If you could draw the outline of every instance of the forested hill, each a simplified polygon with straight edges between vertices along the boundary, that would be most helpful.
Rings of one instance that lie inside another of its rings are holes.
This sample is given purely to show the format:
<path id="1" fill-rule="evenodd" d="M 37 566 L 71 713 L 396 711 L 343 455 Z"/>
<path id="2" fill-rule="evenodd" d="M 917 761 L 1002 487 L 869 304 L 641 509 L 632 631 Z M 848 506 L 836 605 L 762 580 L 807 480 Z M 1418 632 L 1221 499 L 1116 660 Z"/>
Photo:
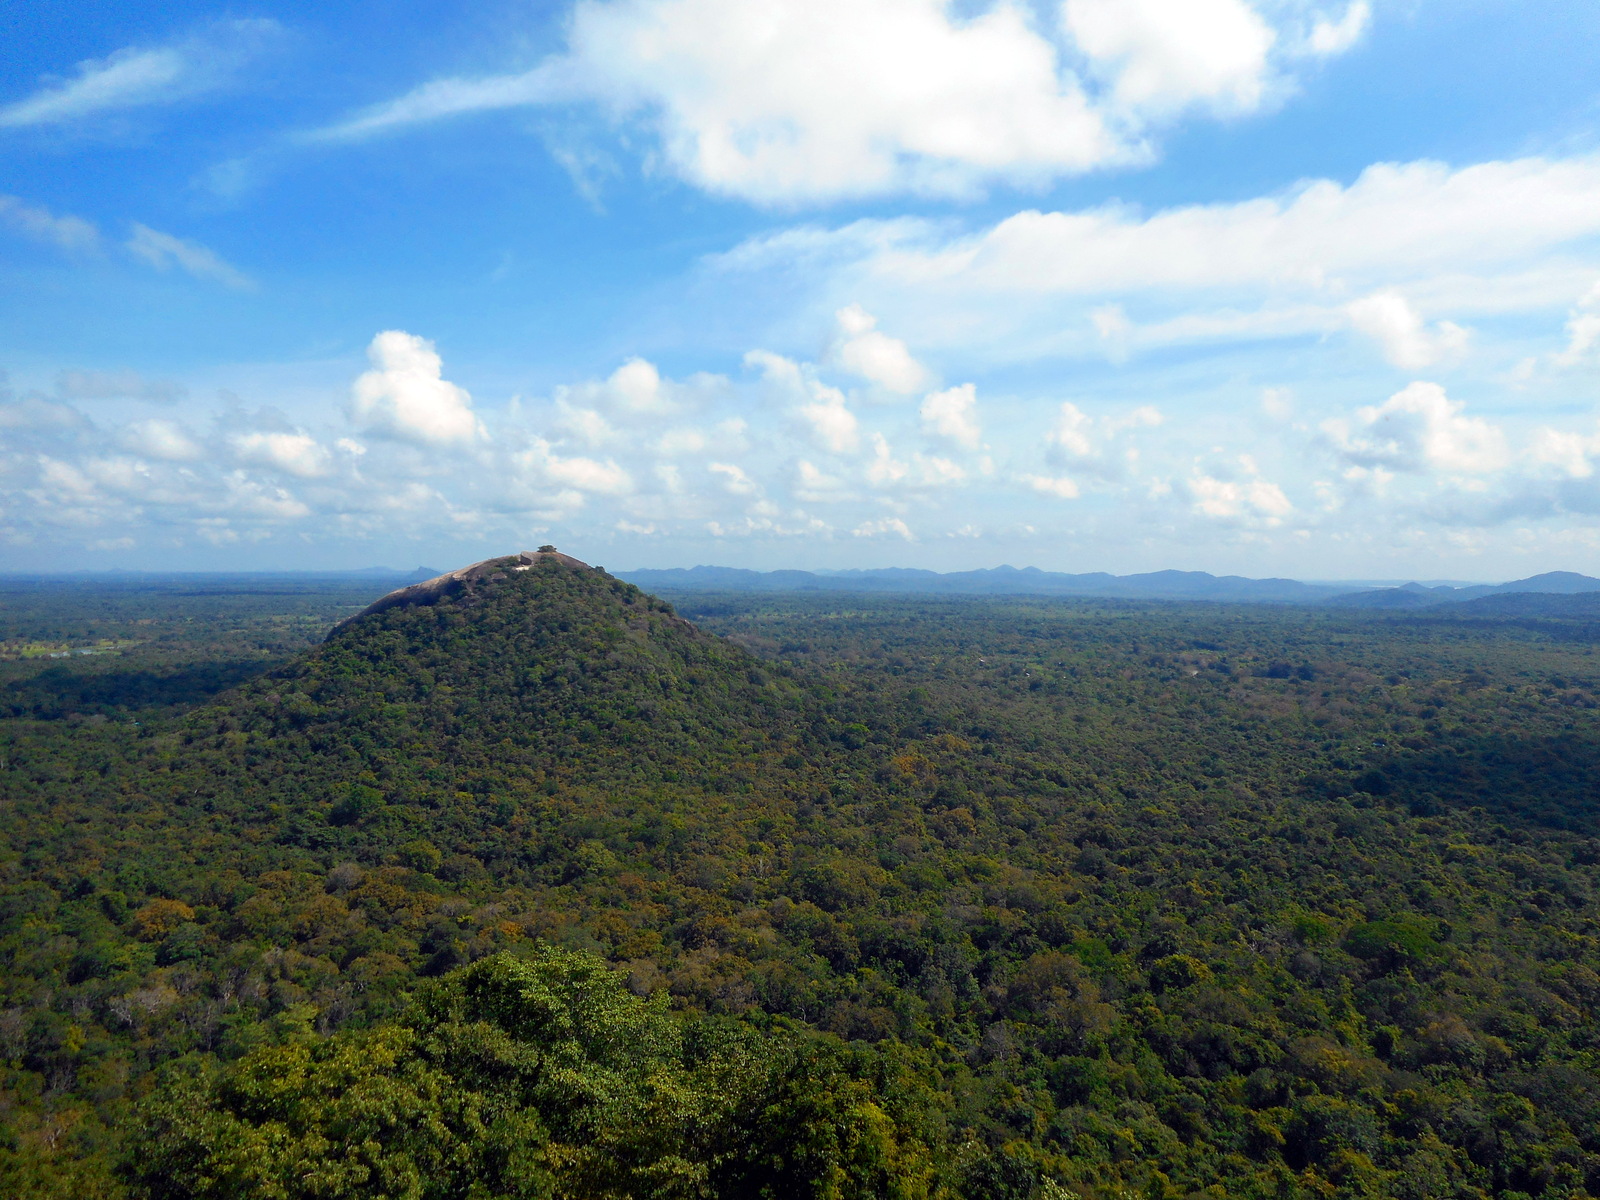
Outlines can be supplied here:
<path id="1" fill-rule="evenodd" d="M 241 689 L 225 706 L 196 719 L 248 727 L 274 749 L 251 767 L 252 780 L 300 815 L 318 817 L 330 783 L 378 775 L 388 794 L 403 794 L 410 806 L 451 803 L 458 793 L 495 796 L 496 805 L 567 783 L 577 786 L 653 779 L 660 769 L 679 775 L 778 747 L 807 712 L 804 692 L 782 674 L 766 671 L 745 651 L 678 618 L 667 604 L 563 554 L 531 554 L 483 563 L 393 593 L 334 629 L 325 644 L 285 669 Z"/>
<path id="2" fill-rule="evenodd" d="M 1264 608 L 860 597 L 697 597 L 686 613 L 564 555 L 494 559 L 375 603 L 306 653 L 183 715 L 126 712 L 0 722 L 0 1194 L 36 1197 L 936 1197 L 993 1200 L 1231 1197 L 1585 1197 L 1600 1190 L 1600 796 L 1600 674 L 1587 633 Z"/>

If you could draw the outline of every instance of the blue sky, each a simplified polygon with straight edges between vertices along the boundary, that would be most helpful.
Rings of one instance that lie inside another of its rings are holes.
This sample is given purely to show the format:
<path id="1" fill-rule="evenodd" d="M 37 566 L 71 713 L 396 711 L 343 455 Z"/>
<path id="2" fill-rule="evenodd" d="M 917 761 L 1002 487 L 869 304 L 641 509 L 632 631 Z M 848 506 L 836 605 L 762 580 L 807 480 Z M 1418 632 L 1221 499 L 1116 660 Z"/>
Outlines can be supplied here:
<path id="1" fill-rule="evenodd" d="M 1600 396 L 1600 11 L 1593 4 L 1423 0 L 588 0 L 572 4 L 130 4 L 86 18 L 81 5 L 24 3 L 7 11 L 0 119 L 0 564 L 11 569 L 444 566 L 547 541 L 614 568 L 712 563 L 765 567 L 1036 565 L 1061 570 L 1192 569 L 1319 578 L 1509 578 L 1558 567 L 1600 573 Z"/>

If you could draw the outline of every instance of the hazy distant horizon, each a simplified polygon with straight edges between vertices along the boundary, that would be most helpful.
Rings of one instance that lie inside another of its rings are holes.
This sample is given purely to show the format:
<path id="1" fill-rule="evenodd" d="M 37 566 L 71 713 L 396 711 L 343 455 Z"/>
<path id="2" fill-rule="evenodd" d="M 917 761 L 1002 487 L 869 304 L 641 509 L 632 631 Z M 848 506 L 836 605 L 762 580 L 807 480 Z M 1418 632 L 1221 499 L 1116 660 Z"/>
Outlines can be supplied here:
<path id="1" fill-rule="evenodd" d="M 408 577 L 423 572 L 444 573 L 470 564 L 464 562 L 448 564 L 421 564 L 407 568 L 384 565 L 341 567 L 288 567 L 245 569 L 147 569 L 122 567 L 102 568 L 87 567 L 50 571 L 0 570 L 0 578 L 63 578 L 136 575 L 155 579 L 214 576 L 337 576 Z M 1311 585 L 1383 588 L 1407 585 L 1465 587 L 1501 584 L 1512 580 L 1483 578 L 1344 578 L 1277 575 L 1273 576 L 1242 576 L 1246 578 L 1281 578 Z M 597 563 L 619 578 L 645 571 L 691 570 L 698 568 L 769 571 L 796 570 L 824 576 L 875 570 L 924 569 L 894 564 L 877 567 L 842 567 L 744 568 L 725 563 L 681 563 L 670 566 L 618 568 Z M 995 563 L 985 566 L 935 572 L 941 574 L 1000 569 L 1028 570 L 1032 563 Z M 1148 574 L 1153 572 L 1119 572 L 1089 567 L 1078 570 L 1064 571 L 1042 568 L 1052 574 L 1104 574 L 1122 576 Z M 1239 576 L 1238 572 L 1207 571 L 1203 568 L 1183 568 L 1222 577 Z M 1546 572 L 1538 571 L 1514 577 L 1525 578 Z"/>

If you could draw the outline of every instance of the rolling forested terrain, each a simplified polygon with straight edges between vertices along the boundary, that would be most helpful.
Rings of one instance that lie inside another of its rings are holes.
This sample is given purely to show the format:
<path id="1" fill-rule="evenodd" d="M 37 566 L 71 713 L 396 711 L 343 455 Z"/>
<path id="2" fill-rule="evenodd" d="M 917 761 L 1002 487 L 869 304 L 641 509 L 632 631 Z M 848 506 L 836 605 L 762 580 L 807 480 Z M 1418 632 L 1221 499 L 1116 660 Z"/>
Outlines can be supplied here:
<path id="1" fill-rule="evenodd" d="M 0 601 L 0 964 L 0 1194 L 45 1197 L 938 1196 L 976 1200 L 1046 1197 L 1579 1197 L 1600 1194 L 1600 728 L 1600 633 L 1585 610 L 1384 613 L 1106 600 L 684 593 L 669 604 L 600 572 L 550 556 L 491 565 L 434 599 L 341 622 L 382 589 L 350 583 L 264 595 L 11 591 Z"/>

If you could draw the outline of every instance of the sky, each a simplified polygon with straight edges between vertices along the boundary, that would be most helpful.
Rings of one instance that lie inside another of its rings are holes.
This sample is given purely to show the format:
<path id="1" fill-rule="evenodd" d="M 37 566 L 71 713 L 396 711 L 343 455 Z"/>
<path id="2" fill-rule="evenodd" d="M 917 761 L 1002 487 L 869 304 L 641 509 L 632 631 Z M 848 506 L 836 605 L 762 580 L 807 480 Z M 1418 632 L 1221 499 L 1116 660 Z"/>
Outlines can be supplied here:
<path id="1" fill-rule="evenodd" d="M 1187 569 L 1317 579 L 1509 579 L 1554 569 L 1600 572 L 1600 5 L 1581 0 L 653 0 L 118 4 L 20 0 L 0 15 L 0 571 L 448 568 L 548 542 L 610 570 L 714 564 L 759 568 L 1035 566 L 1062 571 Z"/>

